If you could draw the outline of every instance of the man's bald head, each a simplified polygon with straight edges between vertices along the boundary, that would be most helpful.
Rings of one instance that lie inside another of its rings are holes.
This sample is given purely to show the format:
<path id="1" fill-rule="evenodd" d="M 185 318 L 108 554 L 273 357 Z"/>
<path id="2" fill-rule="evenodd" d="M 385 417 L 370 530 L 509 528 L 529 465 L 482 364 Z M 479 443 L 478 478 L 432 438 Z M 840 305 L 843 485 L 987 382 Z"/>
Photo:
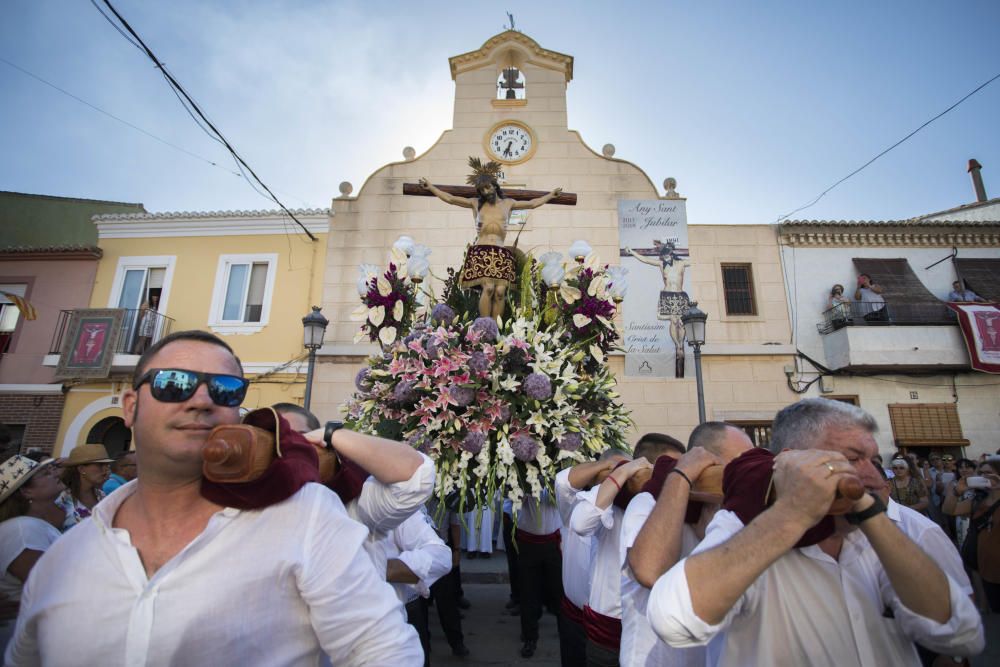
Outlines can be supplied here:
<path id="1" fill-rule="evenodd" d="M 736 426 L 722 422 L 712 421 L 701 424 L 691 433 L 688 443 L 688 451 L 695 447 L 701 447 L 721 458 L 724 464 L 729 462 L 754 446 L 752 441 L 742 429 Z"/>

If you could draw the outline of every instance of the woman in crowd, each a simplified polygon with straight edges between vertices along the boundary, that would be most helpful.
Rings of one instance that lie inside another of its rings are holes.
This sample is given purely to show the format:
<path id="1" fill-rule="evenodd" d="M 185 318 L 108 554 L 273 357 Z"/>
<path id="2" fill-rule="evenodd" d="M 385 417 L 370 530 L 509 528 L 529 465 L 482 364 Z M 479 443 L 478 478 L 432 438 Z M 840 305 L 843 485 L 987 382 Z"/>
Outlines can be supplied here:
<path id="1" fill-rule="evenodd" d="M 968 488 L 965 482 L 967 478 L 976 474 L 976 466 L 974 462 L 964 457 L 956 461 L 956 478 L 944 484 L 944 495 L 943 508 L 952 507 L 959 501 L 971 501 L 974 495 L 974 490 Z M 944 513 L 954 516 L 955 543 L 960 547 L 965 541 L 969 523 L 968 513 L 962 515 L 943 509 Z M 951 503 L 947 502 L 950 497 Z"/>
<path id="2" fill-rule="evenodd" d="M 0 652 L 5 647 L 13 632 L 16 615 L 16 604 L 20 599 L 22 587 L 29 573 L 44 551 L 60 536 L 65 514 L 55 501 L 64 488 L 52 459 L 39 463 L 25 456 L 15 455 L 0 465 L 0 555 L 0 596 L 5 612 L 0 617 Z"/>
<path id="3" fill-rule="evenodd" d="M 62 479 L 66 489 L 59 501 L 66 511 L 66 518 L 63 529 L 67 530 L 89 516 L 93 508 L 104 496 L 102 486 L 109 477 L 111 460 L 103 444 L 86 444 L 75 447 L 62 463 L 63 469 Z"/>
<path id="4" fill-rule="evenodd" d="M 1000 611 L 1000 510 L 1000 457 L 991 457 L 977 467 L 975 475 L 958 478 L 946 495 L 943 504 L 944 512 L 967 520 L 970 528 L 964 538 L 975 540 L 971 545 L 960 543 L 967 568 L 975 570 L 981 578 L 989 607 L 994 612 Z M 986 480 L 988 486 L 970 484 L 970 477 L 978 477 Z"/>
<path id="5" fill-rule="evenodd" d="M 890 495 L 897 502 L 923 514 L 927 514 L 929 499 L 928 492 L 924 484 L 916 473 L 916 467 L 911 459 L 896 455 L 891 462 L 893 476 L 890 482 Z"/>

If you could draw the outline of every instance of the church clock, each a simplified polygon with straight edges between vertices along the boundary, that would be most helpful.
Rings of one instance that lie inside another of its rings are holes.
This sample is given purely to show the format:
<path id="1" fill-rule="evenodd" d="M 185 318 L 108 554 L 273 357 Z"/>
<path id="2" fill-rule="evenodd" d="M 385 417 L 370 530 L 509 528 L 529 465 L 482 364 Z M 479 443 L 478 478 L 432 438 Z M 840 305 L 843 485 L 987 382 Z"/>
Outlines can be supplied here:
<path id="1" fill-rule="evenodd" d="M 486 151 L 491 158 L 506 164 L 518 164 L 526 161 L 532 157 L 537 146 L 537 142 L 533 131 L 525 124 L 518 121 L 503 121 L 494 126 L 487 134 L 484 140 Z"/>

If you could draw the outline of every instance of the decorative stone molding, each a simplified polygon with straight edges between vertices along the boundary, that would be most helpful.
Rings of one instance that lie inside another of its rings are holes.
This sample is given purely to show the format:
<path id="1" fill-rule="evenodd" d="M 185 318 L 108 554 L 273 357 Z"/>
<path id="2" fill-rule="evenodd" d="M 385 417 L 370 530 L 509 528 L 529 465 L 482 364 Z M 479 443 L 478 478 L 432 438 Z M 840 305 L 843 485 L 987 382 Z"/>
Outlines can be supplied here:
<path id="1" fill-rule="evenodd" d="M 821 247 L 984 247 L 1000 245 L 1000 221 L 949 221 L 915 219 L 902 221 L 790 221 L 777 226 L 781 245 Z"/>
<path id="2" fill-rule="evenodd" d="M 294 233 L 300 228 L 282 211 L 263 211 L 181 212 L 98 215 L 93 217 L 93 221 L 98 230 L 99 238 L 143 238 L 193 236 L 263 235 Z M 298 209 L 292 211 L 311 233 L 327 233 L 332 209 Z"/>
<path id="3" fill-rule="evenodd" d="M 478 50 L 452 57 L 449 62 L 453 80 L 461 73 L 496 64 L 496 55 L 499 50 L 505 48 L 514 48 L 524 53 L 532 64 L 548 69 L 563 72 L 568 83 L 573 77 L 573 57 L 568 55 L 544 49 L 531 38 L 518 31 L 508 30 L 489 39 Z"/>
<path id="4" fill-rule="evenodd" d="M 72 245 L 54 246 L 41 247 L 11 246 L 0 249 L 0 259 L 4 259 L 20 261 L 31 260 L 94 260 L 102 258 L 103 252 L 99 247 L 93 246 Z"/>

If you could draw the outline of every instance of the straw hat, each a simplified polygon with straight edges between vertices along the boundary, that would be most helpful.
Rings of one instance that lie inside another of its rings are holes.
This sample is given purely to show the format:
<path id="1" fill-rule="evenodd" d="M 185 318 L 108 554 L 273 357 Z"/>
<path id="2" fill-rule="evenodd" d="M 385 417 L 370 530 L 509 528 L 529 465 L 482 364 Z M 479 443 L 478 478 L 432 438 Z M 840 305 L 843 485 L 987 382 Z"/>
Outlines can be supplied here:
<path id="1" fill-rule="evenodd" d="M 54 459 L 47 459 L 41 462 L 37 462 L 25 456 L 15 455 L 0 464 L 0 503 L 6 500 L 35 474 L 54 461 Z"/>
<path id="2" fill-rule="evenodd" d="M 105 447 L 101 444 L 85 444 L 77 446 L 71 450 L 69 457 L 63 460 L 62 465 L 65 467 L 69 467 L 95 463 L 111 463 L 114 461 L 109 456 Z"/>

